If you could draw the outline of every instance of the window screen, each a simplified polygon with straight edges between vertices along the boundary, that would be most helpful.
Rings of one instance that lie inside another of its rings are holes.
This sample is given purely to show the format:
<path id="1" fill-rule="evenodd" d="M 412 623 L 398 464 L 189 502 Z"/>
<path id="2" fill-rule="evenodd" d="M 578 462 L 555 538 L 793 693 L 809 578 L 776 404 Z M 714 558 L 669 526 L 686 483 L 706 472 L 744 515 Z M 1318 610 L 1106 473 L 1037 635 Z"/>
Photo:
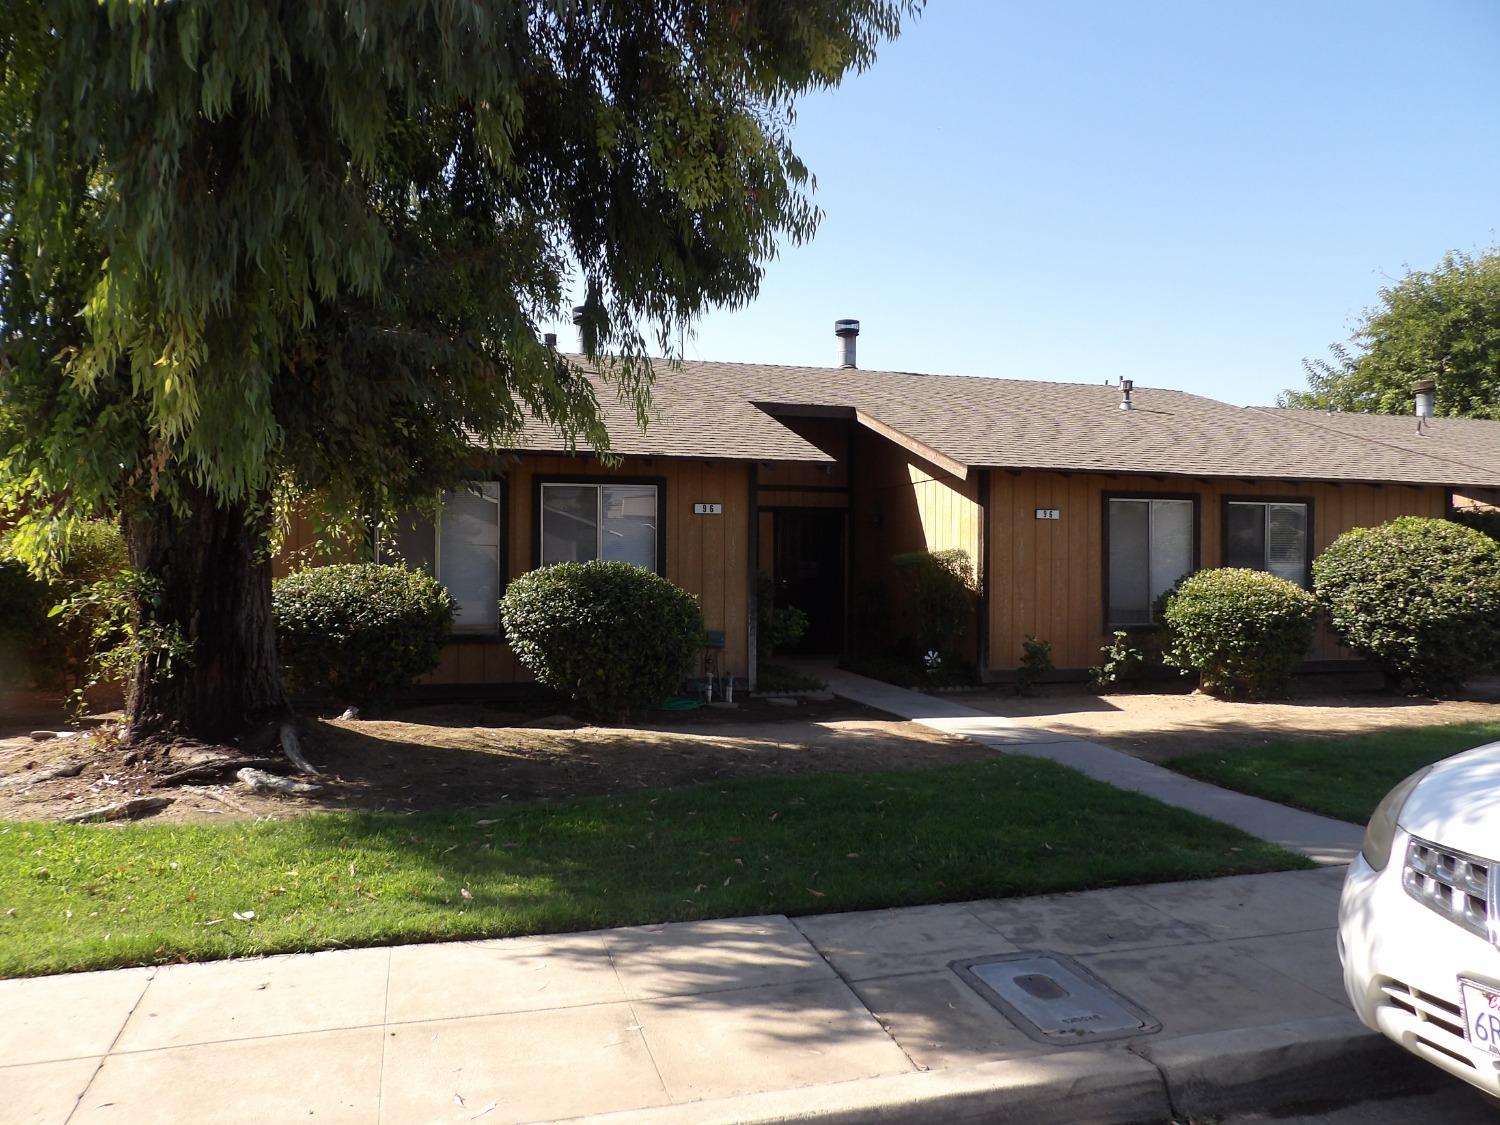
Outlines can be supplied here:
<path id="1" fill-rule="evenodd" d="M 1194 567 L 1195 503 L 1190 500 L 1142 499 L 1110 499 L 1108 513 L 1109 548 L 1108 555 L 1108 620 L 1111 625 L 1151 624 L 1152 604 Z"/>
<path id="2" fill-rule="evenodd" d="M 438 533 L 439 578 L 456 601 L 455 626 L 456 631 L 497 632 L 499 625 L 500 567 L 500 507 L 498 497 L 481 492 L 457 491 L 444 494 Z"/>
<path id="3" fill-rule="evenodd" d="M 1109 507 L 1109 620 L 1111 624 L 1141 624 L 1150 622 L 1149 526 L 1150 504 L 1146 501 L 1110 500 Z"/>
<path id="4" fill-rule="evenodd" d="M 598 558 L 598 486 L 545 484 L 541 488 L 542 530 L 541 565 L 549 565 L 564 562 L 586 562 Z"/>
<path id="5" fill-rule="evenodd" d="M 651 570 L 658 570 L 658 489 L 656 485 L 574 484 L 546 483 L 541 486 L 541 565 L 599 559 L 625 562 Z"/>
<path id="6" fill-rule="evenodd" d="M 421 570 L 436 575 L 436 524 L 430 516 L 416 512 L 405 512 L 396 522 L 390 545 L 386 552 L 391 561 L 400 561 L 413 570 Z"/>
<path id="7" fill-rule="evenodd" d="M 502 481 L 483 481 L 442 495 L 437 520 L 415 511 L 401 514 L 381 550 L 381 558 L 433 574 L 448 590 L 456 602 L 454 632 L 494 633 L 498 631 L 502 544 L 501 527 Z"/>
<path id="8" fill-rule="evenodd" d="M 1304 586 L 1307 579 L 1308 549 L 1308 511 L 1306 503 L 1256 502 L 1231 501 L 1226 504 L 1226 565 L 1265 571 Z"/>
<path id="9" fill-rule="evenodd" d="M 657 491 L 655 486 L 610 486 L 602 486 L 601 556 L 607 560 L 627 562 L 651 570 L 656 570 L 657 528 Z"/>

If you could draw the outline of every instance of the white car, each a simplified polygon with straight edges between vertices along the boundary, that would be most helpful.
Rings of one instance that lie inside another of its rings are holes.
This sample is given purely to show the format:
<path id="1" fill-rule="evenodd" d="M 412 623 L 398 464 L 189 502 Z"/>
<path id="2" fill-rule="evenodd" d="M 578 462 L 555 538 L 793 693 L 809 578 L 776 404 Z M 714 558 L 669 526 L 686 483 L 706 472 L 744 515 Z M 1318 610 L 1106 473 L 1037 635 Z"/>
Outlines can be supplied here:
<path id="1" fill-rule="evenodd" d="M 1346 988 L 1360 1020 L 1412 1052 L 1495 1097 L 1500 1097 L 1500 743 L 1493 743 L 1444 760 L 1405 779 L 1381 801 L 1368 826 L 1361 853 L 1350 866 L 1341 896 L 1338 941 Z"/>

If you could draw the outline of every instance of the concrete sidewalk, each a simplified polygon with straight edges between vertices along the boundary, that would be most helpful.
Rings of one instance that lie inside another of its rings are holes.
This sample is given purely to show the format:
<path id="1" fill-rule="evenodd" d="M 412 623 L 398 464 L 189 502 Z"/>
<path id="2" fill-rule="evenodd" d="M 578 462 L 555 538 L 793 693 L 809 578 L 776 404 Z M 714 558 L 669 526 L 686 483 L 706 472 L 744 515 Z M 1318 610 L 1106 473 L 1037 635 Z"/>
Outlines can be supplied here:
<path id="1" fill-rule="evenodd" d="M 7 1122 L 524 1122 L 609 1114 L 611 1120 L 658 1122 L 822 1120 L 1148 1121 L 1302 1099 L 1309 1091 L 1332 1097 L 1410 1073 L 1411 1059 L 1354 1023 L 1343 997 L 1333 935 L 1340 870 L 1326 868 L 1202 882 L 804 918 L 744 918 L 519 939 L 357 950 L 0 982 L 0 1120 Z M 952 961 L 1038 948 L 1070 955 L 1161 1022 L 1160 1033 L 1088 1047 L 1055 1047 L 1029 1038 L 950 969 Z"/>
<path id="2" fill-rule="evenodd" d="M 1320 863 L 1347 865 L 1362 846 L 1362 827 L 1206 784 L 1093 742 L 1017 724 L 944 697 L 904 689 L 820 663 L 814 670 L 838 696 L 900 716 L 935 730 L 964 737 L 1002 752 L 1044 758 L 1078 770 L 1093 778 L 1232 825 L 1248 833 L 1303 854 Z"/>

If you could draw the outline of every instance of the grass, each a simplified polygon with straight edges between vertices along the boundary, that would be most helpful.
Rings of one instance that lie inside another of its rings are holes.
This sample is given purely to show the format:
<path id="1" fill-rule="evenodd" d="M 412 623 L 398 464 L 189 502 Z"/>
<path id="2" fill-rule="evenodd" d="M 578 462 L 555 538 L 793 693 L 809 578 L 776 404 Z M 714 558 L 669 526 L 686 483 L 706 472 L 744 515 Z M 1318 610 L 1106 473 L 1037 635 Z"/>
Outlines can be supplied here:
<path id="1" fill-rule="evenodd" d="M 1278 742 L 1259 747 L 1185 755 L 1163 763 L 1172 769 L 1207 782 L 1359 824 L 1366 824 L 1376 805 L 1397 782 L 1426 765 L 1475 746 L 1500 739 L 1500 722 L 1474 722 L 1353 735 L 1339 738 Z"/>
<path id="2" fill-rule="evenodd" d="M 446 813 L 309 815 L 283 821 L 125 827 L 0 824 L 0 976 L 400 942 L 565 931 L 636 923 L 764 913 L 809 913 L 1027 894 L 1310 866 L 1304 859 L 1218 823 L 1102 784 L 1047 762 L 1001 759 L 958 766 L 871 774 L 756 779 L 630 795 Z"/>

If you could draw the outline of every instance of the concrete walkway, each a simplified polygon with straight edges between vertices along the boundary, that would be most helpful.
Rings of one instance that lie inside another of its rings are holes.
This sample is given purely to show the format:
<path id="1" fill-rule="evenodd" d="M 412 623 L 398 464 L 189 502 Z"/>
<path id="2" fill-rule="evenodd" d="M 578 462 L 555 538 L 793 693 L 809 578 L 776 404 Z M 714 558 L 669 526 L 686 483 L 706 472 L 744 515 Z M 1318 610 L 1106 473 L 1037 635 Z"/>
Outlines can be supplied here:
<path id="1" fill-rule="evenodd" d="M 1360 827 L 1207 784 L 1093 742 L 1016 724 L 946 698 L 901 688 L 821 664 L 815 672 L 836 694 L 946 733 L 962 736 L 1003 752 L 1044 758 L 1076 769 L 1091 777 L 1238 827 L 1246 832 L 1308 856 L 1321 864 L 1348 864 L 1360 848 L 1363 832 Z"/>
<path id="2" fill-rule="evenodd" d="M 804 918 L 754 917 L 496 941 L 421 945 L 0 981 L 0 1121 L 49 1123 L 240 1122 L 525 1122 L 605 1115 L 612 1121 L 705 1123 L 792 1120 L 1160 1121 L 1363 1090 L 1368 1095 L 1404 1069 L 1406 1055 L 1356 1025 L 1343 998 L 1333 930 L 1341 871 L 1325 868 L 1191 883 Z M 1154 1035 L 1088 1046 L 1057 1047 L 1032 1040 L 953 971 L 951 963 L 1022 949 L 1067 953 L 1162 1024 Z"/>

